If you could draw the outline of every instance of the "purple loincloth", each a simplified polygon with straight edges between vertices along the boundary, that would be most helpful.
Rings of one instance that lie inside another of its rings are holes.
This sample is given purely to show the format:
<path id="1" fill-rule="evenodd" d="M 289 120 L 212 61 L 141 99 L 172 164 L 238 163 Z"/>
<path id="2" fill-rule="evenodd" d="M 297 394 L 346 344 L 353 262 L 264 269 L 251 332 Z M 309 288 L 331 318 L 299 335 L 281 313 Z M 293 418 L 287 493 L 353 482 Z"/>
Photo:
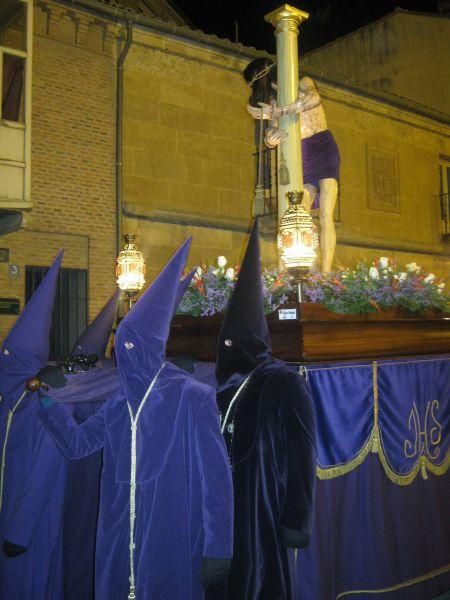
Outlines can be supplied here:
<path id="1" fill-rule="evenodd" d="M 336 142 L 330 130 L 325 130 L 302 140 L 302 150 L 303 180 L 305 184 L 310 184 L 318 189 L 320 180 L 328 178 L 339 179 L 340 154 Z"/>

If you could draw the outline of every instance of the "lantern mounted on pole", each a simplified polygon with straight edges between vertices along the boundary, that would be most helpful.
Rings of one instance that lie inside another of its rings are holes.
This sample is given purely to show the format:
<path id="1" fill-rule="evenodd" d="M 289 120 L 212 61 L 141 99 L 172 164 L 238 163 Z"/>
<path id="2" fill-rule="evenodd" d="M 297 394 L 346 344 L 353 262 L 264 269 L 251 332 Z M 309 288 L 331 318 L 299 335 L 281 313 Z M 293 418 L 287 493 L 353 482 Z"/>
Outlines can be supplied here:
<path id="1" fill-rule="evenodd" d="M 284 265 L 291 274 L 298 285 L 298 301 L 302 302 L 302 294 L 301 285 L 307 274 L 310 270 L 315 261 L 318 247 L 318 237 L 314 223 L 310 215 L 305 209 L 302 204 L 303 192 L 291 191 L 286 194 L 289 204 L 288 208 L 280 220 L 278 238 L 278 247 L 280 251 L 280 257 Z"/>
<path id="2" fill-rule="evenodd" d="M 132 234 L 124 234 L 125 244 L 117 257 L 116 266 L 116 272 L 117 284 L 119 288 L 126 293 L 129 301 L 129 308 L 131 309 L 134 300 L 139 292 L 143 287 L 145 283 L 145 261 L 142 254 L 135 245 L 136 236 Z"/>

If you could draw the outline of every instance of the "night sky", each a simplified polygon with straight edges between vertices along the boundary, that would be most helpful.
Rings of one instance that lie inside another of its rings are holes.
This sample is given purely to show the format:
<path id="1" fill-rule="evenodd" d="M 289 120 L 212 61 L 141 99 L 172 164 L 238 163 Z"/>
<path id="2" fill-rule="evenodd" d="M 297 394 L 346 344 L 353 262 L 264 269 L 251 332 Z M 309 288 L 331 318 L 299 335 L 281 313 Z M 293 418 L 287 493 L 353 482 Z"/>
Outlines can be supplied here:
<path id="1" fill-rule="evenodd" d="M 300 52 L 304 53 L 382 17 L 391 12 L 398 6 L 410 11 L 438 12 L 438 0 L 295 0 L 289 4 L 310 13 L 310 19 L 301 25 L 300 44 Z M 275 41 L 273 33 L 273 27 L 264 21 L 264 15 L 285 3 L 281 1 L 263 0 L 173 0 L 172 4 L 180 9 L 187 19 L 190 25 L 210 34 L 236 41 L 235 30 L 235 20 L 238 24 L 238 41 L 246 45 L 275 54 Z"/>

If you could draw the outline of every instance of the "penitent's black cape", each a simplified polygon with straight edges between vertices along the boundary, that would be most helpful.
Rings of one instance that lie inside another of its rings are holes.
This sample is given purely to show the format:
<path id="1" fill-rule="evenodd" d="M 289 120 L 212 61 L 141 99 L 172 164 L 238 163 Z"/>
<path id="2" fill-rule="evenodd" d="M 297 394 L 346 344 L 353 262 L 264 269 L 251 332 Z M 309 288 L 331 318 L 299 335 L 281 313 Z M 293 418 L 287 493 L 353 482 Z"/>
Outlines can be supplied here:
<path id="1" fill-rule="evenodd" d="M 289 569 L 288 548 L 302 548 L 310 542 L 315 482 L 316 451 L 315 438 L 315 414 L 310 394 L 302 377 L 271 356 L 270 336 L 263 310 L 263 305 L 258 230 L 255 223 L 237 283 L 219 335 L 216 373 L 218 384 L 218 401 L 222 417 L 222 426 L 230 457 L 233 473 L 235 517 L 233 562 L 226 590 L 215 590 L 216 598 L 223 597 L 235 600 L 286 600 L 292 598 L 293 594 Z M 240 387 L 240 392 L 233 404 L 232 399 Z"/>

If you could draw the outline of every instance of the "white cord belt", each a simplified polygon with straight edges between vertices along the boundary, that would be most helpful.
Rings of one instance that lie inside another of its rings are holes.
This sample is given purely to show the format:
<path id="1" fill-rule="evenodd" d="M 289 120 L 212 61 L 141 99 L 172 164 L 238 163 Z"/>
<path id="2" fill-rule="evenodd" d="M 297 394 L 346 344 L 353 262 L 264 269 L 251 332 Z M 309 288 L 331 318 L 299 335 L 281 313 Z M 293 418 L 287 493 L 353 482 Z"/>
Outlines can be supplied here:
<path id="1" fill-rule="evenodd" d="M 166 363 L 163 363 L 150 384 L 144 396 L 141 401 L 135 416 L 134 417 L 129 401 L 127 403 L 131 424 L 131 458 L 130 481 L 130 541 L 129 545 L 130 559 L 130 571 L 129 580 L 130 584 L 128 600 L 136 600 L 135 591 L 134 553 L 135 548 L 134 537 L 134 530 L 136 515 L 136 483 L 137 461 L 137 427 L 139 418 L 146 401 L 152 390 L 161 371 L 164 367 Z"/>

